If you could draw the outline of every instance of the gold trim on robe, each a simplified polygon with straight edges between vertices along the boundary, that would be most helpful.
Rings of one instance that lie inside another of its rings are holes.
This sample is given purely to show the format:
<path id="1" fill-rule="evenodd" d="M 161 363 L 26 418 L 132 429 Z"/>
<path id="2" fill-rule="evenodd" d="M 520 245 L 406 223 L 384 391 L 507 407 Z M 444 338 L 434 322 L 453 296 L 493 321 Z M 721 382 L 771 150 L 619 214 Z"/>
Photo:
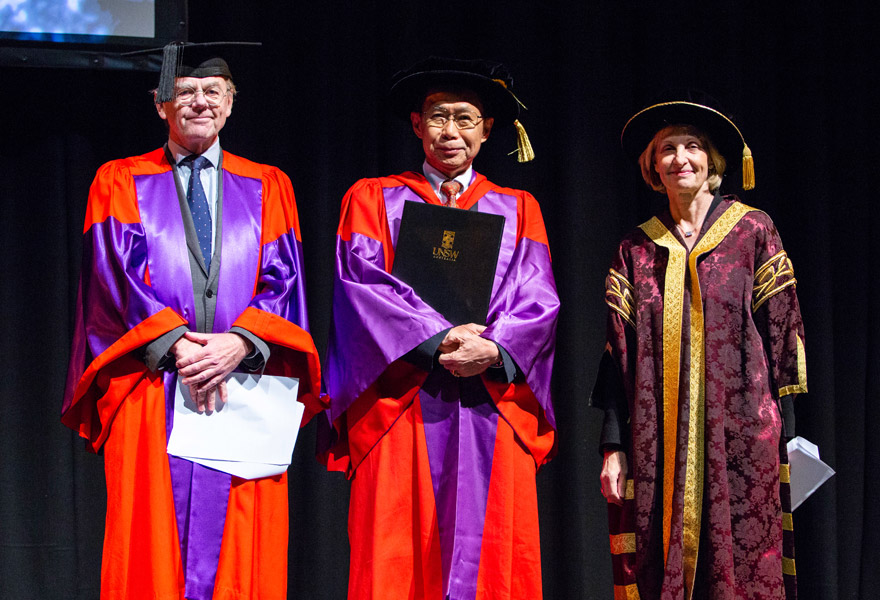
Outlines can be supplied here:
<path id="1" fill-rule="evenodd" d="M 792 385 L 784 386 L 779 389 L 779 397 L 792 394 L 807 393 L 806 368 L 806 362 L 804 346 L 801 338 L 798 334 L 796 342 L 797 352 L 797 361 L 798 383 Z"/>
<path id="2" fill-rule="evenodd" d="M 614 269 L 610 269 L 606 279 L 606 290 L 605 299 L 606 303 L 611 309 L 615 311 L 630 325 L 635 328 L 634 288 L 626 278 Z"/>
<path id="3" fill-rule="evenodd" d="M 675 465 L 676 456 L 679 395 L 679 378 L 681 354 L 682 328 L 682 316 L 684 301 L 684 288 L 687 251 L 658 218 L 654 217 L 640 227 L 654 243 L 667 249 L 669 254 L 664 284 L 663 299 L 663 492 L 663 534 L 664 566 L 667 562 L 670 541 L 675 469 L 666 468 L 666 465 Z"/>
<path id="4" fill-rule="evenodd" d="M 664 565 L 668 557 L 674 484 L 677 421 L 678 417 L 678 384 L 680 375 L 685 263 L 691 275 L 689 413 L 683 523 L 683 566 L 687 599 L 691 598 L 696 570 L 701 525 L 704 472 L 705 362 L 703 307 L 697 268 L 697 259 L 717 246 L 752 208 L 738 202 L 729 207 L 698 242 L 689 255 L 676 237 L 656 217 L 641 226 L 654 243 L 669 250 L 669 259 L 664 286 L 663 349 L 664 398 L 663 523 Z"/>
<path id="5" fill-rule="evenodd" d="M 640 596 L 636 584 L 629 584 L 631 585 L 622 586 L 614 585 L 614 600 L 640 600 Z"/>
<path id="6" fill-rule="evenodd" d="M 782 250 L 765 262 L 755 273 L 752 301 L 752 311 L 754 312 L 771 297 L 790 286 L 796 286 L 796 280 L 791 262 L 786 252 Z"/>
<path id="7" fill-rule="evenodd" d="M 780 483 L 790 484 L 790 464 L 780 464 L 780 473 L 779 471 L 780 479 Z"/>
<path id="8" fill-rule="evenodd" d="M 610 535 L 609 538 L 611 554 L 615 555 L 627 553 L 634 553 L 636 549 L 635 533 L 623 533 L 625 534 Z"/>

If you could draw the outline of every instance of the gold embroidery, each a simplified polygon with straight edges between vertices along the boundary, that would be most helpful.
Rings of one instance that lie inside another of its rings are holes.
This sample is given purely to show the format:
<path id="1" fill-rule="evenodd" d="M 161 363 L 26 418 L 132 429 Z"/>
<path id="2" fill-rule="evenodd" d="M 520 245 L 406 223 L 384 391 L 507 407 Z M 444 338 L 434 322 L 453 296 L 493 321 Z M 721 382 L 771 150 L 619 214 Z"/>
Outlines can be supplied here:
<path id="1" fill-rule="evenodd" d="M 799 334 L 796 339 L 798 383 L 780 388 L 779 393 L 780 397 L 787 395 L 802 393 L 807 393 L 806 368 L 806 362 L 803 342 Z"/>
<path id="2" fill-rule="evenodd" d="M 686 250 L 660 220 L 655 217 L 639 227 L 658 245 L 667 248 L 669 255 L 664 284 L 663 299 L 663 492 L 663 532 L 664 566 L 668 556 L 672 514 L 672 504 L 674 488 L 674 468 L 668 467 L 675 464 L 679 394 L 679 381 L 681 349 L 682 317 L 684 298 L 684 286 L 686 266 Z"/>
<path id="3" fill-rule="evenodd" d="M 611 555 L 617 555 L 627 553 L 634 553 L 636 550 L 636 542 L 634 533 L 623 533 L 625 534 L 609 535 Z"/>
<path id="4" fill-rule="evenodd" d="M 680 370 L 685 271 L 689 269 L 691 276 L 690 376 L 689 381 L 690 402 L 684 498 L 683 533 L 683 556 L 687 597 L 691 598 L 697 562 L 702 511 L 704 468 L 705 372 L 704 317 L 697 265 L 697 259 L 717 246 L 752 208 L 740 203 L 734 203 L 710 228 L 687 258 L 687 251 L 665 226 L 656 217 L 640 227 L 657 245 L 669 249 L 669 258 L 664 285 L 663 354 L 663 430 L 664 440 L 663 523 L 664 565 L 668 556 L 671 525 L 679 396 L 678 384 Z"/>
<path id="5" fill-rule="evenodd" d="M 636 584 L 632 584 L 624 586 L 614 585 L 614 600 L 640 600 L 640 596 Z"/>
<path id="6" fill-rule="evenodd" d="M 635 329 L 635 318 L 633 287 L 625 277 L 614 269 L 610 269 L 606 281 L 606 304 L 612 309 L 620 314 L 622 318 Z"/>
<path id="7" fill-rule="evenodd" d="M 790 464 L 780 464 L 780 483 L 790 484 Z"/>
<path id="8" fill-rule="evenodd" d="M 634 500 L 634 479 L 627 479 L 625 489 L 624 500 Z"/>
<path id="9" fill-rule="evenodd" d="M 783 530 L 788 531 L 793 531 L 793 517 L 792 513 L 785 513 L 785 511 L 782 515 L 782 524 Z"/>
<path id="10" fill-rule="evenodd" d="M 782 570 L 784 575 L 795 576 L 796 574 L 795 564 L 795 560 L 787 557 L 782 557 Z"/>
<path id="11" fill-rule="evenodd" d="M 752 312 L 756 311 L 767 300 L 787 287 L 796 285 L 792 264 L 786 253 L 783 249 L 767 261 L 755 272 L 752 300 Z"/>
<path id="12" fill-rule="evenodd" d="M 705 413 L 705 377 L 704 314 L 697 262 L 699 257 L 715 248 L 739 222 L 744 215 L 754 209 L 740 203 L 734 203 L 711 227 L 690 253 L 688 264 L 691 282 L 690 364 L 688 433 L 685 478 L 683 528 L 683 566 L 687 598 L 692 598 L 699 547 L 699 540 L 701 524 L 705 458 L 704 443 Z"/>

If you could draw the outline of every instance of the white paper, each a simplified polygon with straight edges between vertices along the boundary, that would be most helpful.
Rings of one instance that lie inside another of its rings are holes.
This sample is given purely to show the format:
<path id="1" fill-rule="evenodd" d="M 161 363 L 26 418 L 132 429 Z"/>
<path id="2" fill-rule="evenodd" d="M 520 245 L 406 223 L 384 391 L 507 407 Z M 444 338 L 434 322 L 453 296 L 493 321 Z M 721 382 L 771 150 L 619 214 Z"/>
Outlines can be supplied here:
<path id="1" fill-rule="evenodd" d="M 228 400 L 226 404 L 218 404 L 218 410 L 211 413 L 198 413 L 187 389 L 178 382 L 175 393 L 174 423 L 166 450 L 170 454 L 248 479 L 279 474 L 285 471 L 289 465 L 304 411 L 304 405 L 297 401 L 298 379 L 294 378 L 242 373 L 232 373 L 227 379 Z"/>
<path id="2" fill-rule="evenodd" d="M 180 457 L 213 469 L 231 474 L 244 479 L 256 479 L 278 475 L 286 471 L 290 463 L 282 464 L 256 463 L 236 461 L 227 461 L 204 459 L 192 457 Z"/>
<path id="3" fill-rule="evenodd" d="M 802 437 L 797 436 L 787 443 L 790 466 L 790 480 L 792 512 L 836 472 L 820 460 L 818 447 Z"/>

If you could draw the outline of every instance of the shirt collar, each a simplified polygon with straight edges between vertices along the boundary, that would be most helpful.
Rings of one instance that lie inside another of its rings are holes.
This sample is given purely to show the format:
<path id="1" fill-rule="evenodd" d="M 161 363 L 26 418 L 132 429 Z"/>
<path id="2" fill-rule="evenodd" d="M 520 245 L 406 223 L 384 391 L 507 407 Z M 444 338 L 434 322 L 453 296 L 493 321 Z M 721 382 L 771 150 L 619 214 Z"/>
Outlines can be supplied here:
<path id="1" fill-rule="evenodd" d="M 190 151 L 169 139 L 167 143 L 176 165 L 179 165 L 181 161 L 192 154 Z M 213 145 L 200 155 L 206 158 L 211 162 L 211 166 L 215 168 L 219 163 L 221 154 L 221 150 L 218 136 Z"/>
<path id="2" fill-rule="evenodd" d="M 447 180 L 447 176 L 429 164 L 425 161 L 422 167 L 423 173 L 434 191 L 438 198 L 443 199 L 444 197 L 440 191 L 440 185 Z M 453 179 L 463 185 L 458 197 L 460 197 L 469 186 L 474 178 L 473 168 L 469 166 L 467 170 Z"/>

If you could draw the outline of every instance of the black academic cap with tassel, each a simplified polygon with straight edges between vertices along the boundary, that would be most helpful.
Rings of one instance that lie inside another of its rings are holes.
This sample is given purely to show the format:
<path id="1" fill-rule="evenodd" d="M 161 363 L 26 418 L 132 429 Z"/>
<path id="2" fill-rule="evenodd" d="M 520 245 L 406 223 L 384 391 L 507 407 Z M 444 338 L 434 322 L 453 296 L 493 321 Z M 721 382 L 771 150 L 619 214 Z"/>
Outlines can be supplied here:
<path id="1" fill-rule="evenodd" d="M 755 187 L 755 179 L 753 158 L 741 132 L 731 119 L 723 113 L 717 100 L 701 91 L 691 89 L 664 93 L 659 101 L 654 102 L 631 117 L 624 127 L 621 134 L 621 144 L 626 154 L 636 161 L 657 132 L 670 125 L 692 125 L 705 132 L 731 167 L 735 165 L 732 161 L 741 156 L 742 160 L 743 189 L 750 190 Z"/>
<path id="2" fill-rule="evenodd" d="M 518 119 L 520 108 L 525 108 L 512 91 L 513 79 L 503 64 L 485 60 L 468 60 L 431 56 L 394 75 L 389 97 L 392 112 L 407 120 L 410 113 L 419 111 L 428 91 L 446 86 L 452 89 L 469 89 L 479 96 L 486 116 L 494 118 L 496 128 L 513 124 L 517 131 L 517 152 L 519 162 L 526 162 L 534 159 L 534 153 L 525 130 Z"/>
<path id="3" fill-rule="evenodd" d="M 212 42 L 200 43 L 175 41 L 168 44 L 162 48 L 157 48 L 126 53 L 126 55 L 162 53 L 162 62 L 156 96 L 156 103 L 166 102 L 173 100 L 175 79 L 179 77 L 221 77 L 232 81 L 232 74 L 226 61 L 218 56 L 218 50 L 247 46 L 260 46 L 261 42 Z"/>

